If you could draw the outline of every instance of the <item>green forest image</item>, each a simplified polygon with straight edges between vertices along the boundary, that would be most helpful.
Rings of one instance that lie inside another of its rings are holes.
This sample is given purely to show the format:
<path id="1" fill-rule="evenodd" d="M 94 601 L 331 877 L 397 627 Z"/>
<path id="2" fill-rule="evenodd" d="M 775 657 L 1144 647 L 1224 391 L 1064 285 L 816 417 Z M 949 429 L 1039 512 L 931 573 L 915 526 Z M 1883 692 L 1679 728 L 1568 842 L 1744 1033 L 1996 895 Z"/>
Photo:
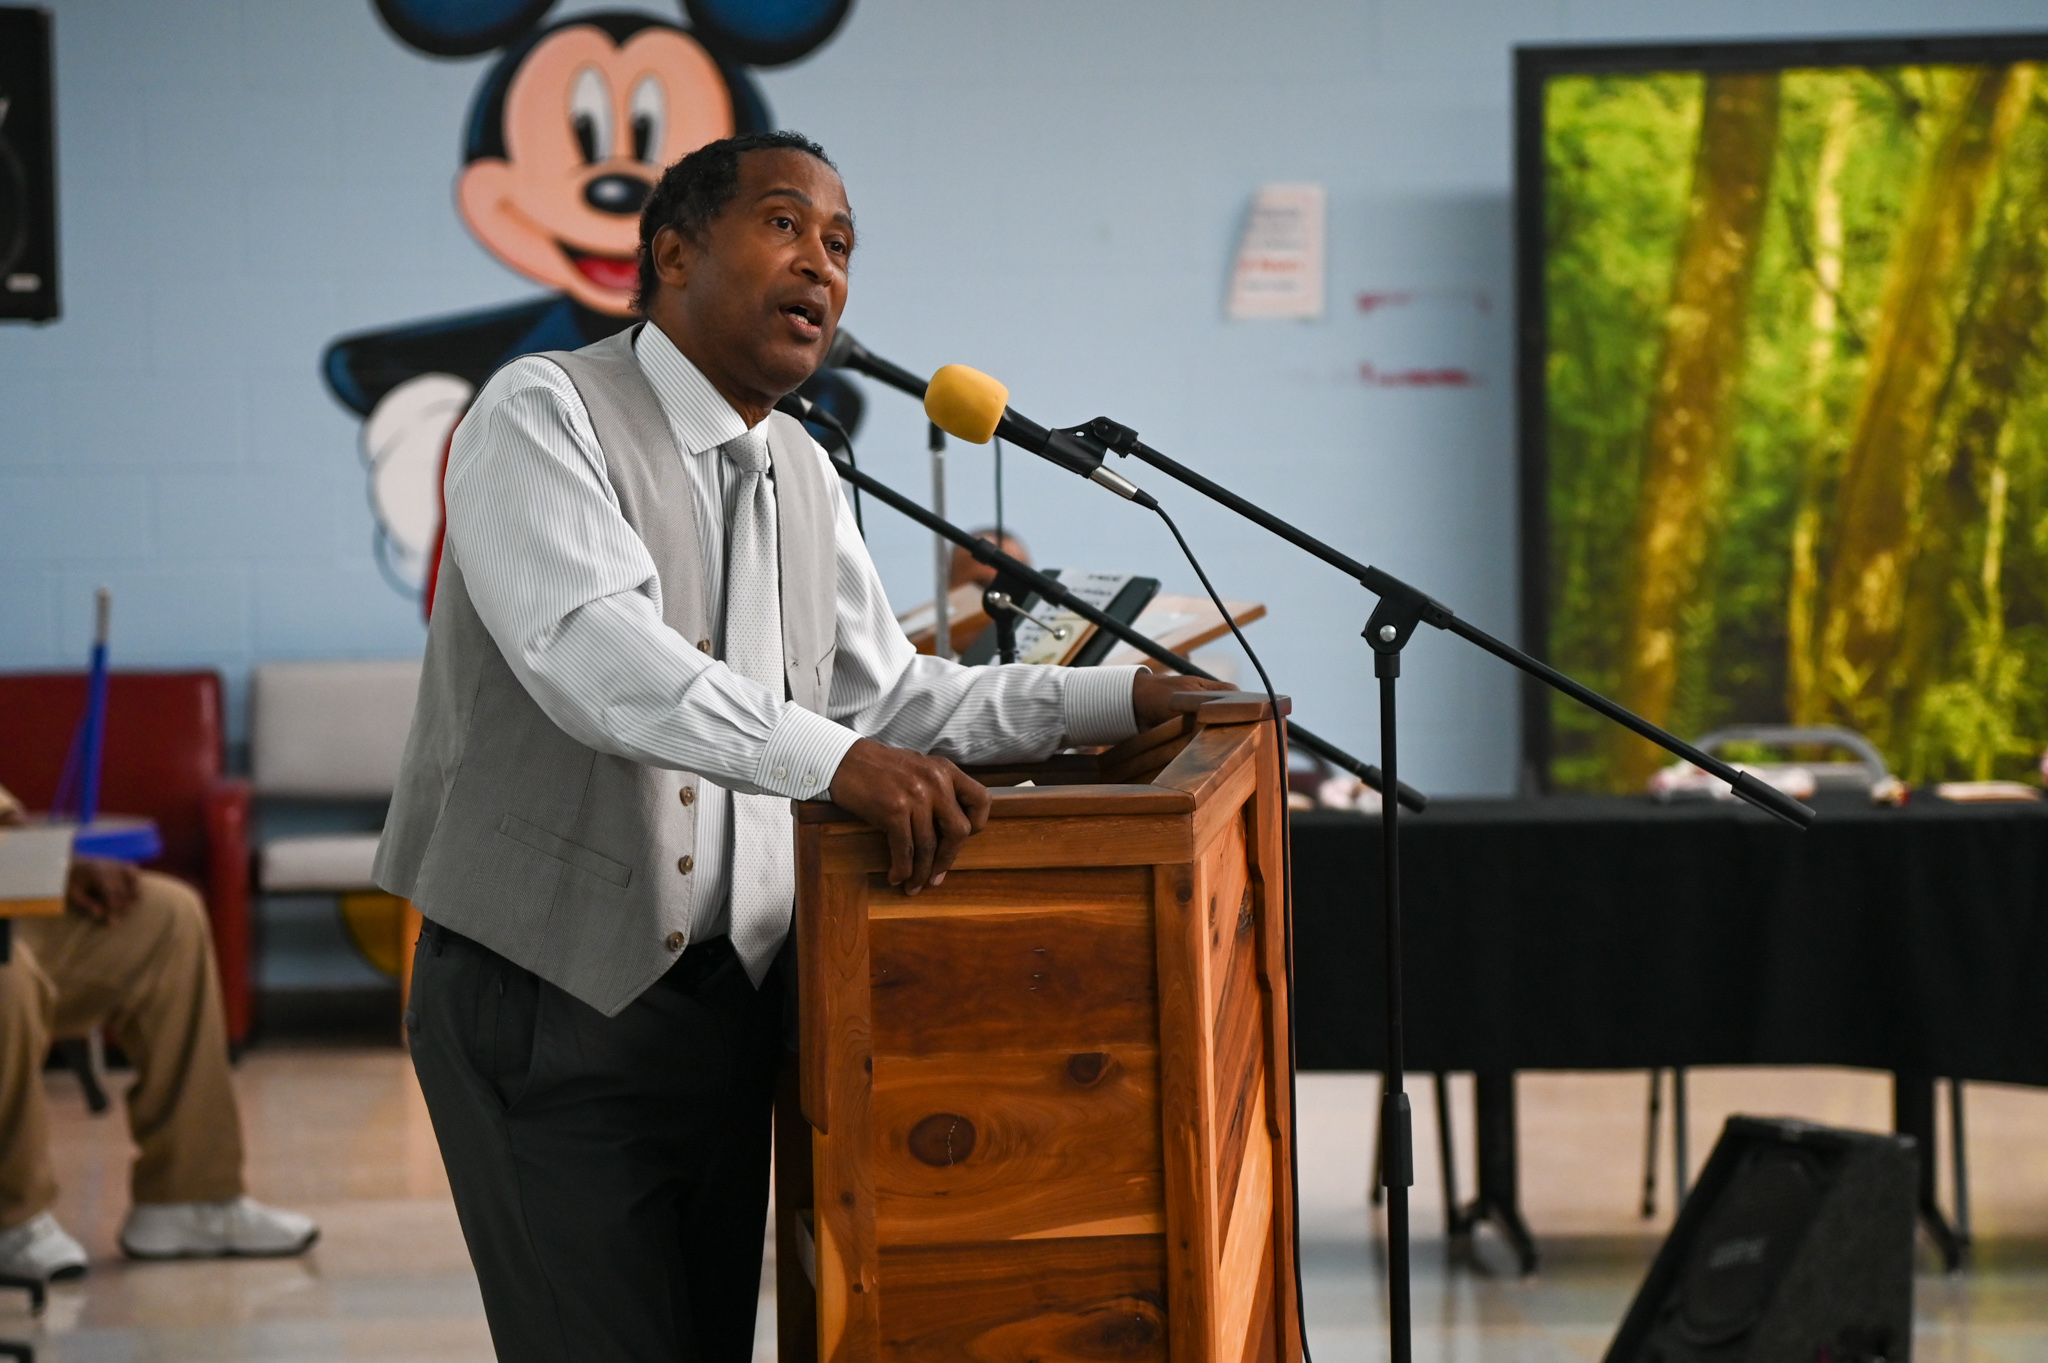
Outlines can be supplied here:
<path id="1" fill-rule="evenodd" d="M 1549 659 L 1684 738 L 1732 723 L 1839 724 L 1868 735 L 1907 782 L 2029 777 L 2048 739 L 2048 197 L 2048 84 L 2034 62 L 1997 65 L 1565 76 L 1547 82 L 1544 100 Z M 1562 791 L 1638 791 L 1667 757 L 1560 696 L 1553 705 L 1552 784 Z"/>

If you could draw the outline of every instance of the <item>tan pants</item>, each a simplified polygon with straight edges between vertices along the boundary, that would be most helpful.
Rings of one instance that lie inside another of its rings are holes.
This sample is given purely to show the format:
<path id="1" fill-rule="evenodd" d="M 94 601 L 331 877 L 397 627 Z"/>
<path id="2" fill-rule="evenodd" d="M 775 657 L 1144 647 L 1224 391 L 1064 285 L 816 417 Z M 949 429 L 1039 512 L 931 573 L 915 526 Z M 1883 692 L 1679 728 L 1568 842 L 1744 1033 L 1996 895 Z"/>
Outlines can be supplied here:
<path id="1" fill-rule="evenodd" d="M 203 904 L 188 886 L 170 877 L 144 871 L 136 904 L 117 922 L 103 927 L 77 915 L 15 919 L 12 960 L 0 968 L 0 1231 L 23 1223 L 50 1207 L 58 1192 L 49 1152 L 48 1112 L 41 1071 L 52 1037 L 82 1035 L 98 1024 L 111 1026 L 137 1077 L 125 1096 L 130 1128 L 139 1151 L 130 1187 L 134 1203 L 219 1202 L 241 1196 L 243 1151 L 238 1113 L 231 1083 L 215 960 Z"/>

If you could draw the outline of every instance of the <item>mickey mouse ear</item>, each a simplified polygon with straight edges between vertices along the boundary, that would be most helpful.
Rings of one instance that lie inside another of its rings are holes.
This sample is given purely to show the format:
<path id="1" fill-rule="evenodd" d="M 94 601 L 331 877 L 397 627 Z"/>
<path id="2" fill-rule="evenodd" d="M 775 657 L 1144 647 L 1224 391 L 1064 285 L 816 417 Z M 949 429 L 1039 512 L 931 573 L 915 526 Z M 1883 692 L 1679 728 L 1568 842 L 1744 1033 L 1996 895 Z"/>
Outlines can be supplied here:
<path id="1" fill-rule="evenodd" d="M 770 67 L 794 61 L 821 46 L 838 28 L 852 7 L 852 0 L 685 0 L 685 7 L 696 35 L 729 57 L 751 66 Z"/>
<path id="2" fill-rule="evenodd" d="M 439 57 L 464 57 L 503 47 L 532 29 L 555 0 L 374 0 L 379 15 L 399 40 L 421 51 Z"/>

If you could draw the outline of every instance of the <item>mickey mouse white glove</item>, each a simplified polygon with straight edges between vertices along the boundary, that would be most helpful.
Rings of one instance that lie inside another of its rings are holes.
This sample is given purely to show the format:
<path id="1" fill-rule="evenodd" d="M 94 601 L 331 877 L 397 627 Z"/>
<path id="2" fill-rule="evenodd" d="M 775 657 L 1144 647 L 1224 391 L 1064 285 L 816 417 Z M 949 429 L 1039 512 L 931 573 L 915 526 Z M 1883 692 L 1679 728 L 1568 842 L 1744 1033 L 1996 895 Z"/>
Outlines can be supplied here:
<path id="1" fill-rule="evenodd" d="M 389 553 L 390 567 L 411 584 L 421 585 L 441 518 L 440 483 L 444 451 L 452 431 L 466 411 L 475 389 L 468 381 L 445 373 L 427 373 L 415 377 L 390 390 L 375 406 L 362 428 L 362 455 L 371 472 L 372 503 Z"/>

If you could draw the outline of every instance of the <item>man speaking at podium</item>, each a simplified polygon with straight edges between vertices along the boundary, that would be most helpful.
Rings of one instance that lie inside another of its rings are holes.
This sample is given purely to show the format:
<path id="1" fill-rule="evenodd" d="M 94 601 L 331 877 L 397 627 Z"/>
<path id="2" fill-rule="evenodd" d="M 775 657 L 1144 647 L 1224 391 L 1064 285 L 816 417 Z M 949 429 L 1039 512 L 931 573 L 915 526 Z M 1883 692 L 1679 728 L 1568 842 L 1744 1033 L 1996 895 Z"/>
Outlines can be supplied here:
<path id="1" fill-rule="evenodd" d="M 900 630 L 823 450 L 773 404 L 815 372 L 842 314 L 856 233 L 842 182 L 819 146 L 788 132 L 711 143 L 668 169 L 641 210 L 641 325 L 580 351 L 520 358 L 492 377 L 454 435 L 446 478 L 447 533 L 415 721 L 376 866 L 379 884 L 414 901 L 426 918 L 407 1017 L 411 1045 L 501 1360 L 743 1362 L 751 1357 L 767 1198 L 771 1099 L 780 1061 L 795 874 L 790 800 L 826 797 L 887 832 L 892 882 L 911 895 L 938 883 L 989 810 L 988 792 L 953 763 L 1040 757 L 1064 745 L 1112 742 L 1165 718 L 1171 693 L 1215 684 L 1132 669 L 966 668 L 914 652 Z"/>

